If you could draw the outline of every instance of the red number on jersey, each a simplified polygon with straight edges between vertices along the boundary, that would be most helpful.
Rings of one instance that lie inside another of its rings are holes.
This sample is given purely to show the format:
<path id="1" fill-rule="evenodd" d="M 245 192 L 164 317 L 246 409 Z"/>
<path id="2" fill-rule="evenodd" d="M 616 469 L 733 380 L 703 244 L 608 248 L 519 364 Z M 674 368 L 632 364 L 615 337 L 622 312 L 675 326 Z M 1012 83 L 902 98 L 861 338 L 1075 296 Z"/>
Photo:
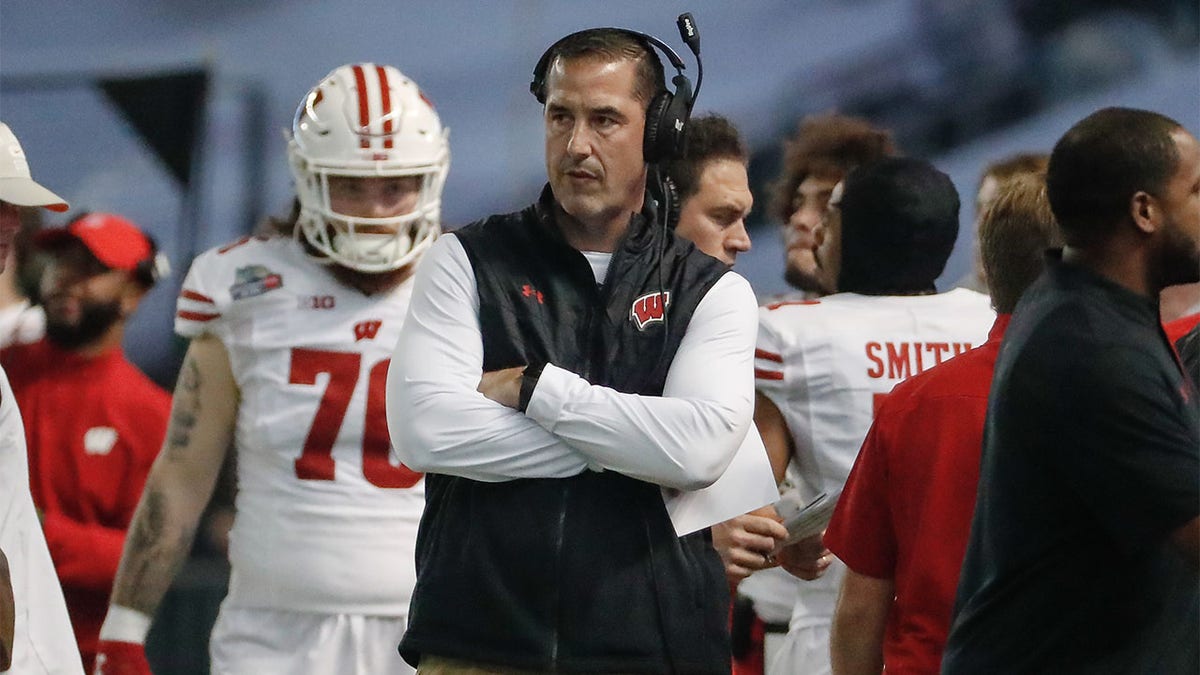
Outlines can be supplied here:
<path id="1" fill-rule="evenodd" d="M 289 383 L 315 385 L 318 373 L 326 373 L 330 377 L 304 443 L 302 453 L 294 462 L 297 477 L 304 480 L 333 480 L 335 476 L 335 463 L 332 452 L 351 398 L 357 385 L 361 357 L 358 353 L 292 349 Z M 402 465 L 396 466 L 389 462 L 390 445 L 385 416 L 385 384 L 389 360 L 385 359 L 371 367 L 367 385 L 367 401 L 362 444 L 362 468 L 365 478 L 375 486 L 385 488 L 411 488 L 422 476 Z"/>
<path id="2" fill-rule="evenodd" d="M 332 450 L 357 382 L 361 356 L 357 353 L 345 353 L 298 349 L 293 349 L 292 354 L 289 382 L 293 384 L 315 385 L 319 373 L 327 373 L 329 377 L 325 390 L 304 443 L 302 454 L 294 461 L 297 478 L 309 480 L 334 480 Z"/>

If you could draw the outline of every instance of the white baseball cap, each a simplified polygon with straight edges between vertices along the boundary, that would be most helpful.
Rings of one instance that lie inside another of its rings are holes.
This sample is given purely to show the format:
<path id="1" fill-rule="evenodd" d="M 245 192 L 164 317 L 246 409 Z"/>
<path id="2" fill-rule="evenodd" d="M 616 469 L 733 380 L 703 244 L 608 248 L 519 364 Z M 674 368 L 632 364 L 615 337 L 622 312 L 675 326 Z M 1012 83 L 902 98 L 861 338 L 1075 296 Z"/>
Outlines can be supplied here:
<path id="1" fill-rule="evenodd" d="M 44 207 L 52 211 L 61 212 L 68 210 L 69 206 L 67 202 L 49 190 L 32 180 L 27 159 L 16 137 L 6 124 L 0 122 L 0 200 L 17 206 L 28 207 Z"/>

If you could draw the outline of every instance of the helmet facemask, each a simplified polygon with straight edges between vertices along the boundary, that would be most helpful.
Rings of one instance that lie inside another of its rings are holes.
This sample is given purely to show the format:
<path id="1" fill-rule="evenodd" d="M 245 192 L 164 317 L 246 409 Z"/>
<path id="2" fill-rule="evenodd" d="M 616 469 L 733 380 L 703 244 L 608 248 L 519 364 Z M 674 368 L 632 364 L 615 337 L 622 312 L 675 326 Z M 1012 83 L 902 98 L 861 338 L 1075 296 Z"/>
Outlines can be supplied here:
<path id="1" fill-rule="evenodd" d="M 440 233 L 440 196 L 449 165 L 448 135 L 430 104 L 416 86 L 393 67 L 354 63 L 335 70 L 307 95 L 297 111 L 288 150 L 300 211 L 294 234 L 304 239 L 321 261 L 368 273 L 378 273 L 398 269 L 415 261 Z M 421 180 L 415 206 L 407 213 L 389 217 L 364 217 L 335 213 L 330 196 L 330 177 L 359 178 L 417 176 Z"/>

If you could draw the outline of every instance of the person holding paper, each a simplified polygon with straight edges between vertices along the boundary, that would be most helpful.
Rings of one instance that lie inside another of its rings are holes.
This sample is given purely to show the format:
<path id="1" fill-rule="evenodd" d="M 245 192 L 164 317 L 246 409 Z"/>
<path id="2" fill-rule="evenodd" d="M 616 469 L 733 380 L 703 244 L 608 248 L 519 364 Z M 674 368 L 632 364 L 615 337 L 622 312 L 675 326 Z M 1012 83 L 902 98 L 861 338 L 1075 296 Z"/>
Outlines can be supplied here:
<path id="1" fill-rule="evenodd" d="M 859 453 L 823 541 L 848 567 L 838 597 L 831 641 L 833 669 L 838 675 L 878 674 L 885 665 L 888 673 L 935 673 L 939 670 L 974 505 L 988 394 L 1001 341 L 1020 295 L 1042 273 L 1044 251 L 1062 243 L 1046 194 L 1044 174 L 1020 174 L 1000 184 L 978 227 L 983 274 L 998 316 L 984 345 L 898 384 L 877 409 L 874 422 Z"/>
<path id="2" fill-rule="evenodd" d="M 836 261 L 838 293 L 813 301 L 770 303 L 761 310 L 755 373 L 758 390 L 775 411 L 773 424 L 755 412 L 766 447 L 790 456 L 800 478 L 798 487 L 804 504 L 823 493 L 833 496 L 842 486 L 872 420 L 874 409 L 897 382 L 983 342 L 994 317 L 987 296 L 963 289 L 937 294 L 933 283 L 941 273 L 957 237 L 959 197 L 949 178 L 926 161 L 908 158 L 888 158 L 853 169 L 831 195 L 822 241 L 841 250 L 823 258 Z M 822 578 L 802 585 L 793 610 L 787 642 L 774 659 L 771 672 L 817 675 L 830 672 L 829 635 L 836 594 L 845 567 L 835 561 Z"/>
<path id="3" fill-rule="evenodd" d="M 709 114 L 689 121 L 687 146 L 682 154 L 666 164 L 665 171 L 679 201 L 678 220 L 671 224 L 676 234 L 694 243 L 698 249 L 734 267 L 738 253 L 750 251 L 751 243 L 744 224 L 753 204 L 747 173 L 749 153 L 737 129 L 728 119 L 716 114 Z M 725 566 L 726 578 L 733 587 L 753 571 L 777 565 L 767 557 L 786 535 L 777 515 L 767 506 L 757 512 L 741 515 L 713 526 L 713 540 Z M 751 434 L 758 435 L 752 427 Z"/>
<path id="4" fill-rule="evenodd" d="M 437 240 L 417 274 L 411 307 L 387 375 L 387 418 L 401 461 L 426 475 L 427 504 L 417 541 L 417 583 L 401 654 L 424 672 L 459 672 L 466 667 L 562 672 L 729 673 L 728 596 L 721 563 L 706 530 L 679 538 L 667 514 L 661 489 L 698 490 L 720 479 L 751 426 L 756 308 L 752 289 L 744 279 L 663 228 L 647 190 L 648 161 L 677 152 L 660 138 L 663 109 L 683 108 L 675 121 L 686 128 L 686 79 L 679 75 L 668 93 L 657 54 L 646 35 L 609 27 L 575 33 L 553 44 L 539 62 L 531 89 L 543 107 L 548 185 L 534 204 L 519 212 L 486 218 Z"/>

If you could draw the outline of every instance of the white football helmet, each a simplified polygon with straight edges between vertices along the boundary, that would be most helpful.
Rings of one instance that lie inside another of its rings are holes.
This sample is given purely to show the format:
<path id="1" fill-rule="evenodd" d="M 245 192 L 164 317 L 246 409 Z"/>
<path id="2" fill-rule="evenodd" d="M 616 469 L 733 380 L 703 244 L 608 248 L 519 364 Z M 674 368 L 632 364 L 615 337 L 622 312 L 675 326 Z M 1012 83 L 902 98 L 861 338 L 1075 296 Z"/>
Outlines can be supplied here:
<path id="1" fill-rule="evenodd" d="M 324 261 L 371 274 L 394 270 L 415 261 L 440 233 L 440 198 L 449 165 L 448 130 L 444 129 L 431 103 L 423 95 L 416 84 L 394 67 L 367 63 L 340 66 L 325 77 L 302 100 L 296 112 L 288 145 L 289 161 L 300 206 L 295 236 L 303 236 Z M 408 214 L 383 218 L 364 218 L 335 213 L 330 205 L 329 176 L 358 177 L 422 176 L 422 183 L 416 207 Z M 378 233 L 381 225 L 395 232 Z"/>

